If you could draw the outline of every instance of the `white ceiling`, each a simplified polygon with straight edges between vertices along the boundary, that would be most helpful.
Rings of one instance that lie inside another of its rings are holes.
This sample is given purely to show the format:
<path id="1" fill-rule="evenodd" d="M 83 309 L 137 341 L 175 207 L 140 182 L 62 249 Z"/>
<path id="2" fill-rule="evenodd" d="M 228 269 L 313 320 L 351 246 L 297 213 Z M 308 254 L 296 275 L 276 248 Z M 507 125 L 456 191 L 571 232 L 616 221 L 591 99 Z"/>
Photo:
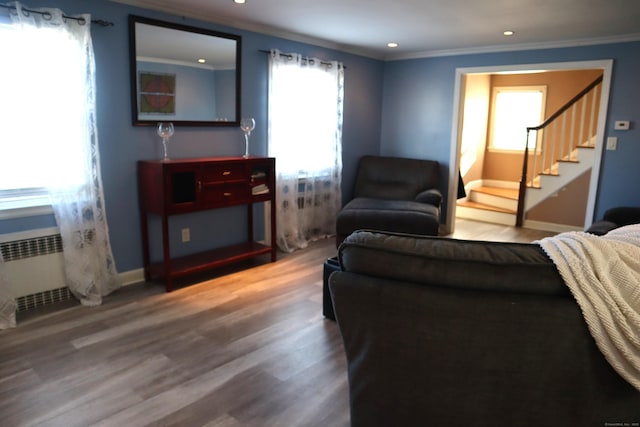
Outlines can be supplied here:
<path id="1" fill-rule="evenodd" d="M 244 5 L 235 4 L 232 0 L 111 0 L 188 17 L 342 50 L 378 59 L 396 59 L 453 54 L 581 45 L 620 41 L 640 40 L 640 0 L 247 0 Z M 389 42 L 398 42 L 400 47 L 392 49 L 385 46 Z M 514 30 L 516 35 L 504 37 L 503 30 Z"/>

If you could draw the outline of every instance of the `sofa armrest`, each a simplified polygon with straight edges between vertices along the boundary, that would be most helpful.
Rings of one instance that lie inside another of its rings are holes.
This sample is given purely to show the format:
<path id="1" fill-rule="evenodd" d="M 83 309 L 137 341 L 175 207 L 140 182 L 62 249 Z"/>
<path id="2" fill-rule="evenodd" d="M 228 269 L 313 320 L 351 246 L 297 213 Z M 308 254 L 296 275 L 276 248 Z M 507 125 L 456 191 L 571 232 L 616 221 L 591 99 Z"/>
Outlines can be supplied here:
<path id="1" fill-rule="evenodd" d="M 603 220 L 617 224 L 619 226 L 623 226 L 638 223 L 640 223 L 640 207 L 615 207 L 617 208 L 612 208 L 606 211 L 603 217 Z"/>
<path id="2" fill-rule="evenodd" d="M 436 206 L 440 206 L 442 199 L 442 195 L 439 190 L 434 188 L 435 189 L 429 189 L 421 192 L 415 197 L 415 201 L 417 202 L 430 204 Z"/>
<path id="3" fill-rule="evenodd" d="M 461 289 L 515 292 L 545 295 L 570 295 L 570 291 L 566 287 L 554 264 L 538 244 L 475 241 L 362 230 L 354 232 L 344 240 L 339 249 L 338 256 L 343 270 L 372 277 Z"/>
<path id="4" fill-rule="evenodd" d="M 594 223 L 585 231 L 588 233 L 600 236 L 607 234 L 610 231 L 620 226 L 618 224 L 610 221 L 601 220 Z"/>

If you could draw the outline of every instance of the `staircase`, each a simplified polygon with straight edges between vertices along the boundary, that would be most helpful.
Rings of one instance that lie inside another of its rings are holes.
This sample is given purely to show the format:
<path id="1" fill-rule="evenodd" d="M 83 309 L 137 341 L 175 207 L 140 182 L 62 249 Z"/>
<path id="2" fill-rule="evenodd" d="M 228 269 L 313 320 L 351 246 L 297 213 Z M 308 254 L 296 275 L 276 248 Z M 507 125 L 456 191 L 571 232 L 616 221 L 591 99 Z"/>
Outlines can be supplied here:
<path id="1" fill-rule="evenodd" d="M 457 202 L 456 216 L 460 217 L 507 225 L 522 225 L 526 212 L 530 210 L 558 192 L 570 183 L 591 169 L 594 159 L 597 128 L 595 119 L 602 80 L 602 76 L 593 82 L 539 126 L 527 128 L 527 139 L 532 129 L 542 134 L 540 140 L 535 141 L 530 154 L 529 143 L 524 153 L 523 174 L 520 182 L 481 183 L 467 188 L 468 198 Z"/>
<path id="2" fill-rule="evenodd" d="M 460 200 L 457 204 L 456 215 L 462 218 L 507 225 L 514 225 L 516 221 L 519 191 L 517 182 L 491 182 L 467 189 L 468 197 L 464 200 Z M 525 206 L 527 211 L 554 195 L 571 182 L 585 173 L 592 167 L 594 156 L 594 145 L 586 144 L 575 148 L 570 155 L 557 161 L 550 167 L 536 176 L 533 180 L 528 183 Z"/>
<path id="3" fill-rule="evenodd" d="M 456 217 L 506 225 L 514 225 L 516 217 L 518 198 L 518 190 L 516 181 L 512 183 L 504 182 L 497 184 L 482 185 L 474 188 L 468 189 L 468 196 L 465 200 L 461 200 L 457 202 Z"/>

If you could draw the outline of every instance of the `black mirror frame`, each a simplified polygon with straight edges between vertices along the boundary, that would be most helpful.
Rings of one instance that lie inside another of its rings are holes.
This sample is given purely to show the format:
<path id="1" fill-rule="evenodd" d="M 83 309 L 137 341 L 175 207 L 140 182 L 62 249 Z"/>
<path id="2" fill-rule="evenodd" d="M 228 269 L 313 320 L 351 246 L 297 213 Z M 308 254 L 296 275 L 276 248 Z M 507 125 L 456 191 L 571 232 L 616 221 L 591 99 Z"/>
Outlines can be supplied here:
<path id="1" fill-rule="evenodd" d="M 236 41 L 236 49 L 235 116 L 235 120 L 231 121 L 201 121 L 179 120 L 171 122 L 176 126 L 203 126 L 226 127 L 238 127 L 241 119 L 241 66 L 242 36 L 211 30 L 153 19 L 135 15 L 129 15 L 129 41 L 130 73 L 131 94 L 132 122 L 133 126 L 157 126 L 158 120 L 139 120 L 138 115 L 136 40 L 135 24 L 139 23 L 212 36 L 230 39 Z"/>

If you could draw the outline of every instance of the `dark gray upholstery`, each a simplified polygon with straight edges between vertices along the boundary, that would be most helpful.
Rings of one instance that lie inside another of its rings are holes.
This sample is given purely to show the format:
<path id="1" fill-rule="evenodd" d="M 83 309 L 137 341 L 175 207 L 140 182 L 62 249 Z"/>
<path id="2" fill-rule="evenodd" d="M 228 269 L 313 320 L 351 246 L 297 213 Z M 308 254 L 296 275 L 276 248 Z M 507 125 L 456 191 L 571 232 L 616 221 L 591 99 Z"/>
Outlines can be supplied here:
<path id="1" fill-rule="evenodd" d="M 347 356 L 352 427 L 445 425 L 456 426 L 603 426 L 607 423 L 640 422 L 640 394 L 611 368 L 595 344 L 579 308 L 551 262 L 537 244 L 482 242 L 365 231 L 359 231 L 346 238 L 339 250 L 340 270 L 330 275 L 329 282 L 334 308 Z"/>
<path id="2" fill-rule="evenodd" d="M 640 223 L 640 207 L 615 207 L 607 210 L 602 219 L 592 224 L 586 231 L 592 234 L 599 235 L 603 235 L 612 230 L 619 227 L 633 224 Z"/>
<path id="3" fill-rule="evenodd" d="M 336 245 L 355 230 L 368 229 L 392 231 L 428 235 L 438 235 L 442 197 L 439 187 L 439 165 L 436 161 L 392 157 L 364 156 L 359 162 L 354 191 L 354 198 L 343 207 L 336 220 Z"/>

